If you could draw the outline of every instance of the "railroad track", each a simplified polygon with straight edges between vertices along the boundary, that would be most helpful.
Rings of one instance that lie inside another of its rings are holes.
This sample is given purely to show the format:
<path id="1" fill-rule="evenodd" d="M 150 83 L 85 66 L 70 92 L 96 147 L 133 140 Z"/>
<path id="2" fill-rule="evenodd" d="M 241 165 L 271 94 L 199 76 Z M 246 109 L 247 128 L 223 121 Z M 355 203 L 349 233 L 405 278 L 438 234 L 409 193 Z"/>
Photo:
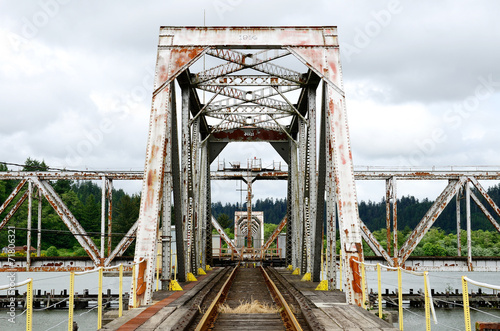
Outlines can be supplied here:
<path id="1" fill-rule="evenodd" d="M 306 321 L 303 317 L 298 305 L 290 307 L 286 299 L 291 300 L 292 296 L 280 282 L 274 282 L 268 273 L 263 267 L 252 268 L 236 267 L 231 272 L 198 323 L 195 330 L 257 330 L 261 331 L 268 330 L 310 330 Z M 245 303 L 256 302 L 276 312 L 254 313 L 234 313 L 230 311 Z M 222 303 L 227 310 L 229 308 L 230 312 L 219 312 Z"/>

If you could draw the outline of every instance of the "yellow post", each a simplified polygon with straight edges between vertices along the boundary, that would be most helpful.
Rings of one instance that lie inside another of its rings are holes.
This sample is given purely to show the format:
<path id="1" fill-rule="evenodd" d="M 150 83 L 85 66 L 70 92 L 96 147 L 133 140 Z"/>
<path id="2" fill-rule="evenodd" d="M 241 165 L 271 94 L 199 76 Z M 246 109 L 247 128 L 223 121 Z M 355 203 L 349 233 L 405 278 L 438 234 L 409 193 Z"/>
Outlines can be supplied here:
<path id="1" fill-rule="evenodd" d="M 68 317 L 68 331 L 73 331 L 73 320 L 74 300 L 74 280 L 75 276 L 74 272 L 70 272 L 70 278 L 69 297 Z"/>
<path id="2" fill-rule="evenodd" d="M 431 330 L 430 315 L 430 300 L 428 290 L 427 279 L 428 275 L 428 271 L 424 271 L 424 278 L 425 298 L 425 309 L 426 327 L 426 331 L 430 331 Z"/>
<path id="3" fill-rule="evenodd" d="M 366 282 L 365 275 L 365 269 L 364 262 L 362 262 L 361 264 L 360 262 L 361 270 L 361 277 L 362 295 L 362 308 L 366 309 L 366 295 L 365 280 Z"/>
<path id="4" fill-rule="evenodd" d="M 119 269 L 119 315 L 117 316 L 121 317 L 123 314 L 123 300 L 122 296 L 123 288 L 123 264 L 120 264 Z"/>
<path id="5" fill-rule="evenodd" d="M 136 287 L 135 278 L 135 274 L 136 264 L 133 265 L 132 274 L 132 308 L 136 308 L 136 292 L 135 285 Z"/>
<path id="6" fill-rule="evenodd" d="M 401 267 L 398 267 L 398 296 L 399 314 L 399 318 L 398 316 L 399 322 L 399 329 L 402 331 L 403 331 L 403 313 L 402 286 L 402 276 Z"/>
<path id="7" fill-rule="evenodd" d="M 339 266 L 340 278 L 340 282 L 339 287 L 340 291 L 343 291 L 343 282 L 342 277 L 343 279 L 342 274 L 343 276 L 342 267 L 342 253 L 340 250 L 339 255 Z"/>
<path id="8" fill-rule="evenodd" d="M 462 284 L 463 290 L 462 288 L 463 296 L 463 304 L 464 314 L 465 330 L 467 331 L 471 331 L 470 315 L 469 300 L 468 290 L 467 281 L 463 275 L 462 278 Z"/>
<path id="9" fill-rule="evenodd" d="M 101 329 L 102 325 L 102 285 L 103 269 L 101 266 L 99 269 L 98 289 L 98 315 L 97 328 L 98 330 Z"/>
<path id="10" fill-rule="evenodd" d="M 379 317 L 381 320 L 383 316 L 382 307 L 382 300 L 381 277 L 381 267 L 379 263 L 377 263 L 377 270 L 378 288 L 378 305 Z"/>
<path id="11" fill-rule="evenodd" d="M 32 329 L 32 318 L 33 298 L 33 281 L 31 278 L 27 285 L 27 296 L 26 301 L 27 301 L 26 322 L 26 331 L 31 331 Z"/>

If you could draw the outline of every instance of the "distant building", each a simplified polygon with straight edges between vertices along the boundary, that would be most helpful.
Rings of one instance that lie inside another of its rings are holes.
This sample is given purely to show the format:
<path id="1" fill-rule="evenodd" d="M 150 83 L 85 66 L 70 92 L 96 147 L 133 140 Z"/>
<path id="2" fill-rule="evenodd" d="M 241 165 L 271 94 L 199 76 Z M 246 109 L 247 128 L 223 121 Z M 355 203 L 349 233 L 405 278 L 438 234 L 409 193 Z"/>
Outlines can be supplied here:
<path id="1" fill-rule="evenodd" d="M 23 245 L 25 246 L 15 246 L 14 249 L 15 252 L 26 252 L 27 248 L 27 245 Z M 1 252 L 7 254 L 9 249 L 8 247 L 3 247 Z M 30 252 L 35 252 L 36 254 L 36 249 L 32 246 L 30 248 Z"/>

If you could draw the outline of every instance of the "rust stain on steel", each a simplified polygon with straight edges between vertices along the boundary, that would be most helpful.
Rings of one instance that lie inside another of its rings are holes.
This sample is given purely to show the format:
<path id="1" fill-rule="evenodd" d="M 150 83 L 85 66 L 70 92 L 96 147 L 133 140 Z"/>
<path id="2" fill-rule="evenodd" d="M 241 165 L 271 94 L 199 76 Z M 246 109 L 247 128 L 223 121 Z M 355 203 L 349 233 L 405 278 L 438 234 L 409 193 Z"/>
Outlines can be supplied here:
<path id="1" fill-rule="evenodd" d="M 351 256 L 349 260 L 349 265 L 352 272 L 353 277 L 352 284 L 352 288 L 355 293 L 361 294 L 362 292 L 362 287 L 361 289 L 362 284 L 361 273 L 359 266 L 359 263 L 355 262 L 360 260 L 355 256 Z"/>
<path id="2" fill-rule="evenodd" d="M 145 272 L 147 264 L 145 259 L 138 264 L 139 272 L 138 270 L 137 283 L 136 294 L 139 296 L 143 294 L 146 290 L 147 285 L 144 280 L 145 276 Z"/>
<path id="3" fill-rule="evenodd" d="M 204 48 L 197 47 L 193 48 L 183 48 L 175 47 L 170 49 L 170 59 L 167 61 L 170 63 L 175 63 L 175 65 L 168 66 L 164 64 L 159 67 L 158 73 L 159 83 L 157 86 L 160 86 L 172 79 L 186 66 L 195 58 L 203 52 Z"/>

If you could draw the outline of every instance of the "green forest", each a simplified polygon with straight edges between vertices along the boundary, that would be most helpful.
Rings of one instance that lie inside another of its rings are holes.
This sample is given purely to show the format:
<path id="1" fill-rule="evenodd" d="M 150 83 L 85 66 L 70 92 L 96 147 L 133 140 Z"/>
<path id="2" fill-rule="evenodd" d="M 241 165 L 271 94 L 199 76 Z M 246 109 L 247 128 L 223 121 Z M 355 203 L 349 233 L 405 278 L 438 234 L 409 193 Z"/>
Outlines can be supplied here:
<path id="1" fill-rule="evenodd" d="M 55 190 L 96 244 L 100 246 L 101 206 L 101 185 L 91 181 L 77 181 L 59 180 L 51 183 Z M 451 201 L 412 254 L 416 256 L 457 256 L 457 251 L 455 198 Z M 42 199 L 42 253 L 47 256 L 60 255 L 85 256 L 86 253 L 46 200 Z M 472 239 L 472 255 L 477 256 L 500 256 L 500 235 L 476 205 L 471 201 Z M 113 234 L 112 243 L 113 247 L 119 242 L 138 217 L 140 205 L 140 194 L 130 194 L 121 190 L 113 190 L 113 206 L 112 210 L 113 226 Z M 427 199 L 419 200 L 411 196 L 404 196 L 398 199 L 398 248 L 404 241 L 422 218 L 433 202 Z M 363 201 L 359 202 L 359 215 L 382 245 L 386 248 L 386 206 L 383 198 L 379 202 Z M 253 210 L 264 212 L 264 219 L 266 223 L 265 236 L 269 236 L 286 213 L 287 204 L 286 199 L 265 198 L 256 200 L 252 206 Z M 0 232 L 0 248 L 7 246 L 7 227 L 16 227 L 16 246 L 26 245 L 28 207 L 26 201 Z M 228 233 L 232 233 L 234 213 L 237 210 L 246 210 L 246 205 L 216 202 L 212 204 L 212 213 Z M 19 182 L 14 180 L 0 180 L 0 204 L 4 202 Z M 27 158 L 22 171 L 39 171 L 50 170 L 45 162 Z M 38 200 L 35 193 L 33 204 L 31 245 L 36 247 L 37 211 Z M 488 193 L 495 202 L 500 202 L 500 184 L 489 188 Z M 465 230 L 465 202 L 461 200 L 462 221 L 461 228 Z M 466 239 L 465 231 L 462 229 L 462 255 L 465 255 Z M 12 206 L 27 189 L 26 184 L 19 195 L 11 204 Z M 10 171 L 5 164 L 0 163 L 0 171 Z M 10 207 L 0 215 L 0 220 L 5 219 Z M 134 246 L 132 245 L 125 254 L 132 255 Z M 365 252 L 368 256 L 373 254 L 365 244 Z M 489 207 L 491 215 L 496 213 Z M 483 200 L 479 194 L 475 195 Z M 486 200 L 482 203 L 487 206 Z"/>

